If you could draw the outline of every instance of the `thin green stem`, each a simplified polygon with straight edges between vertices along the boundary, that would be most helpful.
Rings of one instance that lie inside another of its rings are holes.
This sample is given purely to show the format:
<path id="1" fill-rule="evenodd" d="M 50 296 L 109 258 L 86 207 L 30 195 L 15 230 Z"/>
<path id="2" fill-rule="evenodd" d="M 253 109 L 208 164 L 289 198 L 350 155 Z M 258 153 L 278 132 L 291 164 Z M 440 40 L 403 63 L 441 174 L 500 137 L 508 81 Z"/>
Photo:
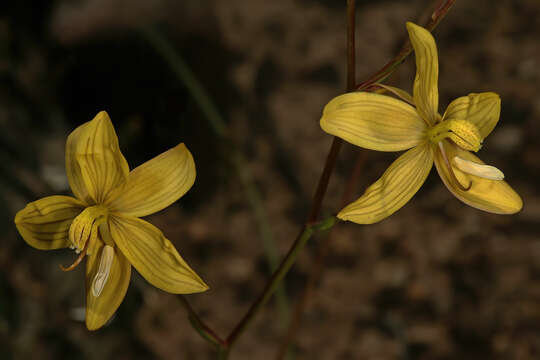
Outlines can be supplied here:
<path id="1" fill-rule="evenodd" d="M 334 137 L 332 145 L 324 166 L 323 172 L 320 178 L 309 215 L 307 221 L 307 225 L 305 225 L 278 269 L 273 275 L 262 293 L 228 337 L 227 341 L 230 347 L 234 344 L 247 326 L 272 295 L 276 287 L 287 273 L 296 260 L 298 254 L 303 248 L 313 233 L 316 228 L 310 224 L 317 220 L 329 182 L 331 174 L 335 166 L 342 143 L 341 139 Z M 350 90 L 354 89 L 355 79 L 355 18 L 356 4 L 355 0 L 347 0 L 347 89 Z M 332 217 L 321 222 L 318 226 L 325 229 L 330 229 L 336 222 L 338 218 Z"/>
<path id="2" fill-rule="evenodd" d="M 226 347 L 222 347 L 218 348 L 217 359 L 220 360 L 224 360 L 228 359 L 229 353 L 229 348 L 225 346 Z"/>
<path id="3" fill-rule="evenodd" d="M 183 306 L 188 313 L 189 320 L 195 330 L 206 340 L 215 346 L 219 349 L 226 346 L 226 342 L 222 339 L 207 325 L 202 321 L 184 296 L 180 294 L 179 298 Z"/>
<path id="4" fill-rule="evenodd" d="M 305 245 L 315 232 L 328 230 L 334 226 L 338 220 L 336 217 L 332 216 L 320 222 L 305 225 L 276 272 L 271 277 L 263 291 L 242 319 L 229 335 L 226 341 L 230 349 L 248 325 L 254 318 L 258 311 L 263 307 L 273 294 L 277 287 L 295 262 L 298 255 Z"/>

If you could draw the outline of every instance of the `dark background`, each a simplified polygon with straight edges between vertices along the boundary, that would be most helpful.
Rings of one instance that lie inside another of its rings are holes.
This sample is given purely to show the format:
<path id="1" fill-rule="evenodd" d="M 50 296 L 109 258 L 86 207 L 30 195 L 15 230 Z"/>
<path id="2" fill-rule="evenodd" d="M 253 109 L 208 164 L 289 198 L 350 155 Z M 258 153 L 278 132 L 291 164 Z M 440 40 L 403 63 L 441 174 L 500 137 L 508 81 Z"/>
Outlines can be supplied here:
<path id="1" fill-rule="evenodd" d="M 226 121 L 235 146 L 247 157 L 243 167 L 252 172 L 279 254 L 286 252 L 305 217 L 332 138 L 317 126 L 323 105 L 345 89 L 345 0 L 183 0 L 82 0 L 78 1 L 21 0 L 4 2 L 0 9 L 0 185 L 2 232 L 0 243 L 0 359 L 212 359 L 215 354 L 192 329 L 177 298 L 150 286 L 135 273 L 126 297 L 110 325 L 92 333 L 79 321 L 84 300 L 83 270 L 61 273 L 57 264 L 70 264 L 75 254 L 67 250 L 46 252 L 33 249 L 19 237 L 13 223 L 14 214 L 29 202 L 47 195 L 67 193 L 62 152 L 69 132 L 102 110 L 108 110 L 131 168 L 184 141 L 193 154 L 198 168 L 196 184 L 182 200 L 150 218 L 168 237 L 211 289 L 206 293 L 187 296 L 194 307 L 222 336 L 228 333 L 261 290 L 269 273 L 259 230 L 240 178 L 228 159 L 231 144 L 216 135 L 187 88 L 139 29 L 153 26 L 169 41 L 199 80 Z M 538 359 L 540 355 L 540 141 L 540 4 L 537 0 L 459 1 L 435 31 L 440 63 L 440 112 L 453 99 L 471 92 L 494 91 L 502 96 L 502 115 L 496 130 L 485 141 L 479 157 L 503 170 L 507 179 L 524 200 L 524 210 L 515 216 L 490 215 L 464 205 L 449 194 L 434 170 L 413 200 L 390 218 L 376 225 L 339 224 L 334 232 L 323 277 L 311 299 L 295 347 L 296 359 Z M 405 21 L 423 22 L 432 9 L 433 1 L 357 1 L 357 74 L 358 82 L 380 67 L 396 53 L 406 36 Z M 231 359 L 273 359 L 286 325 L 275 303 L 271 301 L 232 351 Z M 338 211 L 342 195 L 360 149 L 345 145 L 323 206 L 326 215 Z M 313 264 L 320 237 L 311 241 L 286 281 L 289 303 L 298 297 Z M 397 155 L 364 151 L 366 159 L 354 189 L 355 198 L 378 177 Z M 412 56 L 388 82 L 410 91 L 415 73 Z"/>

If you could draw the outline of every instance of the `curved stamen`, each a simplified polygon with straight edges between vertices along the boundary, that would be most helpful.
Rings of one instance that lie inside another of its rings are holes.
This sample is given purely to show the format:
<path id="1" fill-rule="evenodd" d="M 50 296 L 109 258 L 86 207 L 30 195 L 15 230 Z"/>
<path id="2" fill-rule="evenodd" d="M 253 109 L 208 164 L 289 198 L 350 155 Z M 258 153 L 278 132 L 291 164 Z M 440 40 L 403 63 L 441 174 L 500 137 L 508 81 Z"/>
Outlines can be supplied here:
<path id="1" fill-rule="evenodd" d="M 75 269 L 80 263 L 86 254 L 88 249 L 89 243 L 91 242 L 87 241 L 83 249 L 79 254 L 79 255 L 76 259 L 70 266 L 66 267 L 59 265 L 62 271 L 66 272 Z"/>
<path id="2" fill-rule="evenodd" d="M 467 187 L 464 187 L 457 178 L 453 170 L 445 151 L 442 142 L 438 142 L 439 148 L 445 164 L 451 177 L 457 186 L 463 191 L 468 191 L 472 186 L 472 182 L 471 179 Z"/>

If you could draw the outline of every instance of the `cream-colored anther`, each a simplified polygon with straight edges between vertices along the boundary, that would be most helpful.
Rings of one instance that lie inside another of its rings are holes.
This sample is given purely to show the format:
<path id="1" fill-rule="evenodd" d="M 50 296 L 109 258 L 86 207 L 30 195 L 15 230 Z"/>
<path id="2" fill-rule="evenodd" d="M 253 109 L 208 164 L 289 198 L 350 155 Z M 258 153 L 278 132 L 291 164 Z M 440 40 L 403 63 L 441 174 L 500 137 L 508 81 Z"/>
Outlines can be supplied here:
<path id="1" fill-rule="evenodd" d="M 103 289 L 107 282 L 114 259 L 114 250 L 112 246 L 106 245 L 102 248 L 102 252 L 99 265 L 98 270 L 93 280 L 91 288 L 94 297 L 99 297 L 103 290 Z"/>
<path id="2" fill-rule="evenodd" d="M 455 119 L 453 120 L 445 120 L 439 123 L 428 131 L 428 135 L 432 142 L 437 143 L 446 138 L 451 139 L 456 145 L 465 150 L 477 152 L 480 148 L 483 140 L 477 126 L 471 122 L 466 120 Z"/>
<path id="3" fill-rule="evenodd" d="M 504 173 L 497 168 L 493 166 L 480 164 L 467 160 L 461 158 L 456 155 L 453 159 L 453 164 L 460 170 L 465 173 L 477 176 L 483 178 L 493 180 L 504 180 Z"/>

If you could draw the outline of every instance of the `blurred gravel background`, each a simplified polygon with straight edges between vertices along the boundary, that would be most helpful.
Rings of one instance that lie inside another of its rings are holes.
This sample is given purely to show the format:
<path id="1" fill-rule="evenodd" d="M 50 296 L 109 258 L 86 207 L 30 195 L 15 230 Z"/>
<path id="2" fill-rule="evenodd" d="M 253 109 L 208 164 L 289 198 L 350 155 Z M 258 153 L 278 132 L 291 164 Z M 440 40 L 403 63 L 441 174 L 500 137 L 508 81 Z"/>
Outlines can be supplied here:
<path id="1" fill-rule="evenodd" d="M 198 173 L 196 184 L 182 200 L 148 219 L 163 231 L 211 288 L 208 292 L 187 297 L 194 307 L 222 336 L 228 333 L 262 288 L 270 273 L 254 217 L 239 179 L 227 159 L 227 143 L 216 137 L 194 99 L 138 29 L 153 26 L 168 39 L 202 84 L 223 115 L 260 192 L 279 255 L 288 249 L 305 217 L 332 138 L 317 126 L 323 105 L 345 89 L 345 1 L 329 0 L 152 0 L 84 0 L 76 1 L 16 0 L 0 5 L 0 188 L 2 236 L 0 246 L 0 359 L 213 359 L 215 354 L 191 328 L 177 297 L 156 290 L 135 273 L 125 300 L 110 325 L 97 332 L 88 332 L 80 320 L 84 302 L 83 270 L 61 273 L 57 264 L 70 264 L 75 254 L 66 250 L 43 252 L 29 247 L 15 231 L 13 215 L 27 203 L 47 195 L 69 192 L 64 173 L 63 150 L 68 132 L 105 109 L 115 124 L 122 150 L 132 168 L 183 141 L 195 156 Z M 461 203 L 447 191 L 434 170 L 413 200 L 389 219 L 369 227 L 342 223 L 335 229 L 324 275 L 311 299 L 294 349 L 295 359 L 430 359 L 540 359 L 540 61 L 540 3 L 536 0 L 459 0 L 434 33 L 439 47 L 441 112 L 452 99 L 472 92 L 495 91 L 502 97 L 501 121 L 480 152 L 481 159 L 502 169 L 508 181 L 524 199 L 524 211 L 512 217 L 482 213 Z M 406 37 L 405 21 L 421 21 L 432 9 L 432 1 L 362 1 L 357 6 L 357 75 L 359 81 L 391 59 Z M 235 348 L 230 359 L 274 359 L 286 325 L 271 301 Z M 360 149 L 345 145 L 324 204 L 326 215 L 338 210 L 344 188 Z M 293 306 L 313 265 L 319 237 L 310 242 L 287 280 L 286 293 Z M 354 192 L 357 197 L 397 156 L 365 151 L 367 157 Z M 411 90 L 415 63 L 411 56 L 388 83 Z"/>

